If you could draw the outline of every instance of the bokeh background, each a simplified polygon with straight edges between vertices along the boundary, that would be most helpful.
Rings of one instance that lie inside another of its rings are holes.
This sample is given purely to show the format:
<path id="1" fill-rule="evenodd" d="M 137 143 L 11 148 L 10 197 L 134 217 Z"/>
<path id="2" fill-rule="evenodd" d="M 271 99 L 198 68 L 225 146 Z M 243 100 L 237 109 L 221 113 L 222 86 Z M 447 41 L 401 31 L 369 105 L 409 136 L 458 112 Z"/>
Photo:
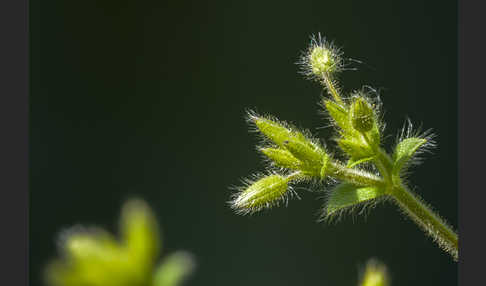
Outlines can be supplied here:
<path id="1" fill-rule="evenodd" d="M 317 213 L 323 203 L 322 194 L 299 189 L 301 200 L 292 200 L 288 206 L 245 217 L 235 215 L 226 204 L 232 192 L 229 187 L 239 184 L 241 178 L 264 169 L 261 157 L 255 150 L 256 139 L 244 121 L 244 109 L 252 108 L 298 124 L 325 139 L 333 134 L 317 111 L 322 88 L 298 75 L 295 63 L 309 42 L 309 35 L 320 32 L 343 48 L 345 56 L 365 62 L 354 66 L 360 70 L 343 73 L 341 82 L 347 92 L 367 84 L 379 89 L 385 107 L 389 150 L 407 116 L 425 128 L 433 128 L 437 134 L 438 147 L 409 179 L 417 192 L 457 229 L 457 1 L 302 1 L 247 1 L 225 0 L 201 1 L 95 1 L 31 0 L 30 5 L 31 60 L 30 163 L 30 285 L 41 285 L 42 266 L 56 254 L 56 237 L 60 230 L 75 224 L 98 225 L 115 232 L 121 204 L 128 198 L 139 197 L 148 201 L 160 220 L 164 234 L 164 254 L 183 248 L 197 256 L 198 269 L 186 285 L 357 285 L 359 268 L 372 256 L 388 264 L 394 285 L 457 285 L 457 264 L 413 223 L 389 204 L 380 205 L 367 216 L 347 217 L 337 224 L 316 223 Z"/>

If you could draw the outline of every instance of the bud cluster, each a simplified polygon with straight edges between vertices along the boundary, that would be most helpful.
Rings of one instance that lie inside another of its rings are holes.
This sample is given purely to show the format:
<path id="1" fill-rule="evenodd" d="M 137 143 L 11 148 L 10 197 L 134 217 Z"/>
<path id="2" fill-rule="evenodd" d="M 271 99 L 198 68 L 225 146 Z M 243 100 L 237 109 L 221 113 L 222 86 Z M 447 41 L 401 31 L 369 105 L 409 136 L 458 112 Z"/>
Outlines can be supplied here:
<path id="1" fill-rule="evenodd" d="M 247 186 L 240 189 L 231 202 L 231 206 L 238 212 L 243 214 L 250 213 L 277 205 L 283 201 L 287 202 L 289 194 L 294 194 L 289 185 L 293 181 L 317 178 L 323 180 L 327 175 L 328 155 L 323 148 L 318 143 L 304 135 L 305 134 L 286 124 L 253 113 L 249 113 L 249 120 L 263 136 L 267 146 L 258 149 L 269 159 L 273 166 L 277 167 L 282 171 L 287 170 L 293 172 L 289 175 L 273 174 L 261 177 L 255 181 L 247 181 Z"/>
<path id="2" fill-rule="evenodd" d="M 323 104 L 332 122 L 339 131 L 340 136 L 336 138 L 337 144 L 344 153 L 349 156 L 348 166 L 353 166 L 373 159 L 376 155 L 376 151 L 379 147 L 381 142 L 381 127 L 382 125 L 378 119 L 379 107 L 378 103 L 372 104 L 368 96 L 361 92 L 356 92 L 351 97 L 348 103 L 344 101 L 341 103 L 331 100 L 325 99 Z"/>

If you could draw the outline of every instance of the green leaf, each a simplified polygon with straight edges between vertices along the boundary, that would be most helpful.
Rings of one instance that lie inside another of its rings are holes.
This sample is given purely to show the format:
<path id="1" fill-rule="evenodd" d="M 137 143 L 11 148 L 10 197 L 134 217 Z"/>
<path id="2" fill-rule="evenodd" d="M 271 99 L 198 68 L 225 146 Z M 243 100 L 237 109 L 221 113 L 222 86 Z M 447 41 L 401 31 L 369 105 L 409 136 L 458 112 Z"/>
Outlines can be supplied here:
<path id="1" fill-rule="evenodd" d="M 339 147 L 347 154 L 351 157 L 352 161 L 356 161 L 374 156 L 373 150 L 366 145 L 361 143 L 354 140 L 343 139 L 339 139 L 337 142 Z"/>
<path id="2" fill-rule="evenodd" d="M 325 100 L 324 105 L 327 110 L 329 114 L 337 125 L 344 131 L 347 132 L 351 132 L 353 131 L 349 117 L 349 112 L 343 107 L 337 103 L 333 101 L 329 100 Z"/>
<path id="3" fill-rule="evenodd" d="M 403 168 L 410 160 L 418 149 L 428 141 L 423 138 L 407 138 L 398 143 L 394 151 L 393 158 L 394 163 L 393 172 L 394 175 L 398 175 Z"/>
<path id="4" fill-rule="evenodd" d="M 372 129 L 367 133 L 370 139 L 375 146 L 379 147 L 381 140 L 381 133 L 380 129 L 378 125 L 378 121 L 376 120 L 374 125 Z"/>
<path id="5" fill-rule="evenodd" d="M 326 216 L 329 216 L 341 210 L 364 202 L 373 200 L 385 194 L 384 189 L 377 187 L 373 186 L 367 187 L 360 187 L 347 183 L 342 183 L 333 190 L 332 191 L 326 207 Z"/>

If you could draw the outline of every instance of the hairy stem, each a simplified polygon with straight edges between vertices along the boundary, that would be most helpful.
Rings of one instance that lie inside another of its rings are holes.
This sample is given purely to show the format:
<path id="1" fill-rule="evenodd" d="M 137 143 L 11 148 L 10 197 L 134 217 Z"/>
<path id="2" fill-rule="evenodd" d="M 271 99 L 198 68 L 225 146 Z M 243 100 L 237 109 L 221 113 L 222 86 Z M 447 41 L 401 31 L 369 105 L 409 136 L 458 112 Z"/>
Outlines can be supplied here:
<path id="1" fill-rule="evenodd" d="M 399 206 L 407 214 L 428 234 L 439 244 L 439 246 L 449 253 L 456 262 L 458 259 L 458 235 L 447 225 L 445 221 L 436 214 L 415 195 L 410 192 L 407 187 L 402 184 L 394 187 L 390 192 Z"/>
<path id="2" fill-rule="evenodd" d="M 329 167 L 329 176 L 334 177 L 338 179 L 343 181 L 347 181 L 357 185 L 364 186 L 384 186 L 384 182 L 383 179 L 368 172 L 352 168 L 348 168 L 340 163 L 334 162 L 329 162 L 328 169 Z"/>
<path id="3" fill-rule="evenodd" d="M 332 81 L 329 77 L 329 75 L 325 75 L 324 77 L 323 75 L 325 85 L 327 88 L 329 92 L 337 103 L 341 105 L 344 105 L 344 103 L 339 94 Z"/>
<path id="4" fill-rule="evenodd" d="M 363 132 L 361 134 L 370 148 L 372 148 L 372 149 L 374 153 L 374 157 L 373 161 L 378 170 L 383 177 L 384 179 L 387 183 L 391 183 L 391 171 L 393 167 L 393 163 L 391 159 L 387 153 L 382 149 L 371 143 L 371 141 L 367 135 L 367 134 Z"/>
<path id="5" fill-rule="evenodd" d="M 439 246 L 451 255 L 456 262 L 458 259 L 458 236 L 447 224 L 447 223 L 436 214 L 420 199 L 415 195 L 409 191 L 407 187 L 402 184 L 400 178 L 395 178 L 392 181 L 392 173 L 393 163 L 390 157 L 385 151 L 378 147 L 375 151 L 375 157 L 374 161 L 381 175 L 384 177 L 385 183 L 389 187 L 390 193 L 397 203 L 400 208 L 429 235 L 439 244 Z M 366 141 L 369 142 L 369 140 L 365 134 L 363 134 Z"/>

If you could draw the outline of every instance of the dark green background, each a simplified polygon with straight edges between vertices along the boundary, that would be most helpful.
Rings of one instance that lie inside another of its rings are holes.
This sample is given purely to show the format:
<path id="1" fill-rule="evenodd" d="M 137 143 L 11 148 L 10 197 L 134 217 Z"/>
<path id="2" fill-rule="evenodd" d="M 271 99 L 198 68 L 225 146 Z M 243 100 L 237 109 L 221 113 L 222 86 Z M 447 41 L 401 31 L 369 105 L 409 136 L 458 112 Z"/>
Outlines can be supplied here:
<path id="1" fill-rule="evenodd" d="M 298 189 L 302 200 L 291 200 L 288 206 L 245 217 L 235 215 L 226 204 L 231 192 L 228 187 L 239 184 L 240 179 L 265 168 L 255 148 L 256 137 L 248 133 L 243 110 L 250 108 L 296 123 L 323 138 L 331 137 L 331 129 L 318 129 L 328 124 L 318 112 L 319 86 L 297 74 L 296 61 L 313 33 L 321 32 L 342 47 L 346 56 L 364 61 L 367 65 L 356 65 L 360 70 L 345 73 L 341 78 L 346 91 L 357 89 L 364 84 L 379 88 L 385 106 L 389 149 L 406 116 L 437 133 L 438 148 L 410 178 L 418 193 L 457 229 L 457 22 L 455 1 L 250 1 L 76 1 L 32 0 L 30 4 L 31 61 L 30 168 L 30 285 L 40 285 L 43 264 L 56 255 L 56 236 L 59 231 L 74 224 L 99 225 L 115 232 L 120 205 L 128 198 L 136 196 L 146 199 L 159 217 L 164 233 L 164 254 L 179 249 L 189 250 L 197 256 L 198 270 L 187 285 L 356 285 L 359 267 L 370 257 L 377 257 L 389 266 L 394 285 L 457 285 L 457 264 L 391 204 L 380 205 L 367 216 L 345 217 L 338 225 L 316 224 L 317 212 L 323 203 L 322 195 Z"/>

